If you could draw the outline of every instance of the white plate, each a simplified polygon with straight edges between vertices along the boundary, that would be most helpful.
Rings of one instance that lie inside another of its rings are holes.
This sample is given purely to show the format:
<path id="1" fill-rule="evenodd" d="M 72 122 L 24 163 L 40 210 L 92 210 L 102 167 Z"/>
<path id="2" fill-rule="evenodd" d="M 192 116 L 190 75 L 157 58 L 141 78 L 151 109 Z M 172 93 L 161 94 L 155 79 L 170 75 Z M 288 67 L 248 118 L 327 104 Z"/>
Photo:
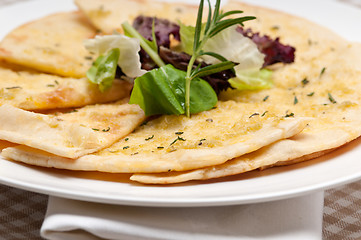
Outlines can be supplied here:
<path id="1" fill-rule="evenodd" d="M 0 160 L 0 183 L 36 192 L 75 199 L 107 203 L 147 206 L 211 206 L 262 202 L 287 198 L 301 195 L 321 190 L 361 179 L 361 140 L 359 139 L 324 157 L 311 161 L 291 166 L 247 173 L 239 176 L 230 177 L 215 181 L 193 182 L 171 186 L 146 186 L 129 182 L 124 175 L 62 171 L 32 167 L 4 160 Z M 265 0 L 248 0 L 253 3 L 280 9 L 293 14 L 301 15 L 313 21 L 329 27 L 351 40 L 361 41 L 361 31 L 359 23 L 361 22 L 361 11 L 331 0 L 314 1 L 296 0 L 292 1 L 282 0 L 269 1 Z M 15 27 L 25 22 L 53 12 L 75 9 L 70 0 L 57 1 L 39 0 L 27 2 L 9 7 L 0 9 L 0 38 Z"/>

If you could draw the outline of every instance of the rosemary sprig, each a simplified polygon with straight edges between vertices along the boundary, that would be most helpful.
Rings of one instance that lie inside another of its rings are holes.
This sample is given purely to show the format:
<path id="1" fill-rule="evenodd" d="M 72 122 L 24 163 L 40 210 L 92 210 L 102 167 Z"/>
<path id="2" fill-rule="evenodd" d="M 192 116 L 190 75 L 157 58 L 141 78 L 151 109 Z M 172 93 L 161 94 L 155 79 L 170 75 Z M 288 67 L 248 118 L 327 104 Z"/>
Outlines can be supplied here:
<path id="1" fill-rule="evenodd" d="M 243 22 L 255 19 L 255 17 L 251 16 L 242 17 L 231 19 L 225 19 L 225 18 L 235 14 L 243 13 L 243 11 L 235 10 L 237 11 L 230 11 L 223 13 L 220 10 L 220 6 L 221 0 L 217 0 L 212 15 L 212 9 L 211 5 L 210 0 L 207 0 L 209 8 L 207 20 L 206 24 L 204 29 L 202 29 L 202 20 L 203 16 L 204 0 L 201 0 L 198 11 L 196 24 L 195 29 L 193 48 L 193 53 L 190 61 L 187 68 L 185 91 L 185 111 L 187 116 L 190 117 L 190 88 L 191 82 L 194 78 L 203 76 L 218 72 L 229 69 L 231 69 L 236 65 L 232 62 L 227 60 L 221 56 L 215 53 L 211 52 L 205 52 L 202 50 L 204 46 L 208 40 L 227 28 L 237 24 L 243 26 Z M 203 55 L 207 55 L 212 56 L 216 58 L 222 62 L 217 64 L 216 64 L 202 68 L 199 66 L 195 68 L 193 66 L 197 58 Z"/>

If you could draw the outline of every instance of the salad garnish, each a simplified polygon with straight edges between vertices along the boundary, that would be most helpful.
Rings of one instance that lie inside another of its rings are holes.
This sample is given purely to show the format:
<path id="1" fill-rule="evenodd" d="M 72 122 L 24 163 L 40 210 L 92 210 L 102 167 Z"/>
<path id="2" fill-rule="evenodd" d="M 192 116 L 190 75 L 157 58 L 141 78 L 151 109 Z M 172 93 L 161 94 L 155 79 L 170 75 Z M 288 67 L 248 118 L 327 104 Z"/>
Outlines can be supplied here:
<path id="1" fill-rule="evenodd" d="M 250 38 L 257 46 L 261 53 L 265 54 L 264 62 L 263 67 L 265 67 L 279 62 L 286 63 L 290 63 L 294 62 L 295 54 L 295 48 L 291 46 L 282 44 L 279 40 L 279 37 L 274 40 L 270 37 L 266 35 L 261 36 L 259 33 L 255 33 L 250 29 L 245 29 L 241 26 L 237 26 L 237 31 L 246 37 Z"/>
<path id="2" fill-rule="evenodd" d="M 204 48 L 207 41 L 229 27 L 239 24 L 243 26 L 243 22 L 255 19 L 253 16 L 241 17 L 233 19 L 225 19 L 225 18 L 235 14 L 240 14 L 244 12 L 239 10 L 225 12 L 225 13 L 220 12 L 220 0 L 217 0 L 215 6 L 213 14 L 212 13 L 212 9 L 210 1 L 208 0 L 208 4 L 209 10 L 206 25 L 202 23 L 203 14 L 204 0 L 201 0 L 199 6 L 196 24 L 194 31 L 194 37 L 192 55 L 187 68 L 187 72 L 185 80 L 186 81 L 185 96 L 185 111 L 187 116 L 190 117 L 190 92 L 191 82 L 194 78 L 203 76 L 233 68 L 235 65 L 233 62 L 229 61 L 221 55 L 215 52 L 208 51 L 204 51 Z M 193 68 L 194 63 L 199 57 L 208 55 L 219 60 L 222 62 L 202 68 L 199 67 Z"/>
<path id="3" fill-rule="evenodd" d="M 217 103 L 220 91 L 230 88 L 241 90 L 255 90 L 268 88 L 272 86 L 271 75 L 273 71 L 263 68 L 278 61 L 288 63 L 294 61 L 294 48 L 280 44 L 278 37 L 275 41 L 267 36 L 262 36 L 249 30 L 243 30 L 244 22 L 255 19 L 255 16 L 249 16 L 230 18 L 235 15 L 244 13 L 239 10 L 224 12 L 220 11 L 221 0 L 217 0 L 213 10 L 209 0 L 207 0 L 208 6 L 208 13 L 206 22 L 202 23 L 205 1 L 201 0 L 199 7 L 195 26 L 187 26 L 181 23 L 178 25 L 167 20 L 143 16 L 137 17 L 132 25 L 127 22 L 122 23 L 124 34 L 117 33 L 106 36 L 98 36 L 94 39 L 86 41 L 85 46 L 91 52 L 99 55 L 87 73 L 88 80 L 99 85 L 99 89 L 103 92 L 110 88 L 115 77 L 123 74 L 123 79 L 133 82 L 134 84 L 129 103 L 139 105 L 144 111 L 147 116 L 162 114 L 172 114 L 179 115 L 183 114 L 187 116 L 214 108 Z M 171 36 L 180 43 L 175 50 L 171 45 Z"/>
<path id="4" fill-rule="evenodd" d="M 124 31 L 126 35 L 132 38 L 135 38 L 140 40 L 140 45 L 145 52 L 150 56 L 152 60 L 156 63 L 158 67 L 161 67 L 165 65 L 165 64 L 158 54 L 158 47 L 155 35 L 154 26 L 154 22 L 153 20 L 152 35 L 153 40 L 151 41 L 150 41 L 146 39 L 133 27 L 127 22 L 123 23 L 122 26 Z"/>
<path id="5" fill-rule="evenodd" d="M 92 82 L 99 85 L 99 88 L 101 92 L 103 92 L 110 88 L 115 77 L 117 66 L 118 58 L 119 60 L 120 51 L 118 48 L 114 48 L 105 55 L 100 56 L 93 64 L 93 65 L 87 72 L 87 78 Z"/>

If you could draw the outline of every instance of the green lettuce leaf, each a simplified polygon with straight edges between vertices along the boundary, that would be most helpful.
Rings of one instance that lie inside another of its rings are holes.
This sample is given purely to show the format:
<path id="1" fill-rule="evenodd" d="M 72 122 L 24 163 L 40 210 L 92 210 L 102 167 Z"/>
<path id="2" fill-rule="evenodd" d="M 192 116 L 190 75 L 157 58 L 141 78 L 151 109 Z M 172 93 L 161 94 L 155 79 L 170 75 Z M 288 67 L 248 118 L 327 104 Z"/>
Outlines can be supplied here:
<path id="1" fill-rule="evenodd" d="M 113 81 L 115 77 L 118 59 L 120 54 L 120 49 L 116 48 L 111 50 L 105 55 L 99 56 L 90 69 L 86 72 L 87 77 L 91 82 L 99 85 L 100 92 L 104 92 L 112 86 Z"/>
<path id="2" fill-rule="evenodd" d="M 138 104 L 144 111 L 147 116 L 161 114 L 170 114 L 180 115 L 185 113 L 185 80 L 186 72 L 176 69 L 171 65 L 166 65 L 164 66 L 150 71 L 135 80 L 133 89 L 129 103 L 132 104 Z M 195 78 L 191 83 L 190 100 L 190 111 L 192 114 L 212 109 L 216 104 L 218 100 L 215 92 L 211 86 L 205 81 L 199 78 Z"/>
<path id="3" fill-rule="evenodd" d="M 105 54 L 112 49 L 118 48 L 121 52 L 117 61 L 118 65 L 122 70 L 125 75 L 131 78 L 135 78 L 142 75 L 147 72 L 141 69 L 140 57 L 138 53 L 140 50 L 140 44 L 138 39 L 132 38 L 119 34 L 115 35 L 97 36 L 93 39 L 84 40 L 84 44 L 87 50 L 100 56 Z"/>
<path id="4" fill-rule="evenodd" d="M 237 76 L 228 80 L 232 87 L 239 90 L 258 90 L 270 88 L 274 85 L 271 79 L 272 73 L 272 71 L 267 69 L 260 69 L 262 70 L 239 71 L 237 72 Z"/>
<path id="5" fill-rule="evenodd" d="M 193 45 L 194 41 L 195 27 L 193 26 L 186 25 L 179 22 L 180 27 L 180 31 L 181 47 L 182 51 L 190 55 L 194 54 L 193 53 Z"/>

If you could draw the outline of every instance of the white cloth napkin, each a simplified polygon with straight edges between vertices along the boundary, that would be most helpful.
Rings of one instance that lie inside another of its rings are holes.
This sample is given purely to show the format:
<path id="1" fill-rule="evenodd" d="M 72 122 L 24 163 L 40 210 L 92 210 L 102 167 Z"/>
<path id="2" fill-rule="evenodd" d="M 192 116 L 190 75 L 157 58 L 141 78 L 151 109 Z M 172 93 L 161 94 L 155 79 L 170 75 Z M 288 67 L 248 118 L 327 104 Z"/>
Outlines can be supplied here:
<path id="1" fill-rule="evenodd" d="M 65 199 L 54 197 L 50 197 L 46 216 L 41 229 L 41 234 L 45 239 L 56 240 L 81 240 L 104 239 L 139 240 L 153 240 L 157 239 L 178 240 L 238 240 L 253 239 L 302 240 L 306 239 L 311 240 L 322 239 L 323 192 L 290 199 L 271 202 L 232 206 L 192 208 L 170 208 L 148 207 L 122 206 L 85 202 Z"/>

